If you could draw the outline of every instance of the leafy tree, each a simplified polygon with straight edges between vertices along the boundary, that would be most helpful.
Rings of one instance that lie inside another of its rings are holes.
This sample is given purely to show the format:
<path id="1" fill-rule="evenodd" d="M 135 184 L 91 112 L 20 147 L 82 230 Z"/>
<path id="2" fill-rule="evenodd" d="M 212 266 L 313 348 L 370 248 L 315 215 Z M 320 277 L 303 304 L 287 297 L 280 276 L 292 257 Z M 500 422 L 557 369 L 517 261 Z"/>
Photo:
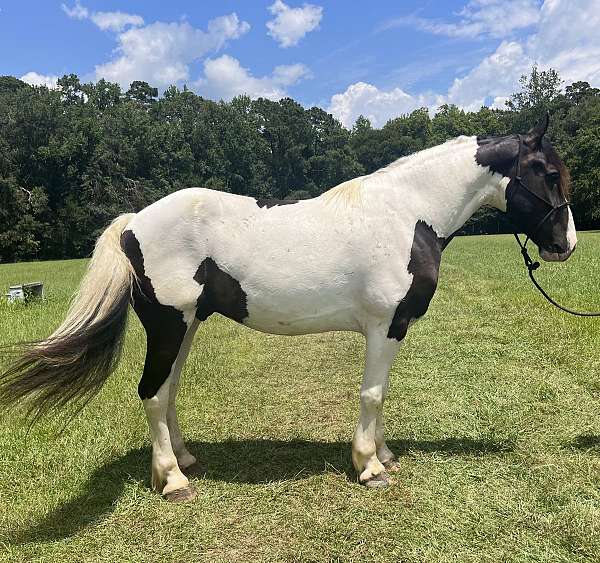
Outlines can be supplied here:
<path id="1" fill-rule="evenodd" d="M 590 87 L 589 83 L 584 81 L 578 81 L 566 87 L 565 92 L 566 99 L 571 103 L 577 105 L 587 100 L 600 96 L 600 89 Z"/>
<path id="2" fill-rule="evenodd" d="M 63 101 L 68 105 L 75 104 L 80 104 L 84 102 L 82 86 L 78 77 L 74 74 L 68 74 L 58 79 L 58 85 L 60 89 Z"/>
<path id="3" fill-rule="evenodd" d="M 381 135 L 381 130 L 377 130 L 373 128 L 369 120 L 365 117 L 360 115 L 352 128 L 350 140 L 350 146 L 357 158 L 358 162 L 366 173 L 370 173 L 374 171 L 378 168 L 379 158 L 379 147 Z"/>
<path id="4" fill-rule="evenodd" d="M 146 81 L 135 81 L 131 83 L 129 90 L 126 93 L 126 98 L 136 102 L 148 108 L 155 100 L 158 96 L 158 89 L 151 87 Z"/>
<path id="5" fill-rule="evenodd" d="M 83 92 L 87 97 L 88 102 L 100 111 L 104 111 L 115 106 L 121 102 L 122 95 L 120 86 L 117 84 L 108 82 L 104 79 L 100 79 L 97 83 L 89 83 L 82 86 L 81 88 Z"/>
<path id="6" fill-rule="evenodd" d="M 562 82 L 556 70 L 550 69 L 541 71 L 534 65 L 530 75 L 522 75 L 519 81 L 521 86 L 521 91 L 512 94 L 506 104 L 509 109 L 517 112 L 532 108 L 544 108 L 549 109 L 553 100 L 561 95 L 561 86 Z"/>
<path id="7" fill-rule="evenodd" d="M 0 95 L 5 94 L 12 94 L 17 92 L 22 89 L 30 87 L 26 83 L 14 77 L 10 76 L 0 76 Z"/>

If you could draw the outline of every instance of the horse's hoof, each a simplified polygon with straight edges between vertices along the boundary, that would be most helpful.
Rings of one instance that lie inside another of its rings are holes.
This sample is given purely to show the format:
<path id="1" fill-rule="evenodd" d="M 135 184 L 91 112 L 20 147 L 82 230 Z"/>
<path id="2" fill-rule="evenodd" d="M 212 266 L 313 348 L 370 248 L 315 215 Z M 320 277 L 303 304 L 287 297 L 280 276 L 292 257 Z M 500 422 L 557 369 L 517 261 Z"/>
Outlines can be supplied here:
<path id="1" fill-rule="evenodd" d="M 187 485 L 189 486 L 183 488 L 172 491 L 163 495 L 166 500 L 170 502 L 176 503 L 187 502 L 192 500 L 196 498 L 197 492 L 192 485 Z"/>
<path id="2" fill-rule="evenodd" d="M 387 473 L 398 473 L 401 469 L 401 463 L 394 459 L 391 459 L 387 461 L 383 463 L 383 464 Z"/>
<path id="3" fill-rule="evenodd" d="M 390 478 L 387 472 L 383 471 L 377 475 L 371 477 L 365 481 L 361 482 L 364 486 L 370 489 L 385 488 L 390 485 Z"/>
<path id="4" fill-rule="evenodd" d="M 202 467 L 198 462 L 194 462 L 194 463 L 187 467 L 181 469 L 184 475 L 189 478 L 192 477 L 199 477 L 204 476 L 205 472 Z"/>

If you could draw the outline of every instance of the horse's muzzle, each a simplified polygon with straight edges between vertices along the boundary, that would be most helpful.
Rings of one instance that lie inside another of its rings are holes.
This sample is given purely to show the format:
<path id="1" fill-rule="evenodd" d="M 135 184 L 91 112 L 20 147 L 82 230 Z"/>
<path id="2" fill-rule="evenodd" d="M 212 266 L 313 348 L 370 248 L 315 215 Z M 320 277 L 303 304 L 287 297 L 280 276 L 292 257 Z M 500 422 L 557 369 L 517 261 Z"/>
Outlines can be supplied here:
<path id="1" fill-rule="evenodd" d="M 567 260 L 571 256 L 577 246 L 575 245 L 565 252 L 552 252 L 538 247 L 540 256 L 544 261 L 551 262 L 562 262 Z"/>

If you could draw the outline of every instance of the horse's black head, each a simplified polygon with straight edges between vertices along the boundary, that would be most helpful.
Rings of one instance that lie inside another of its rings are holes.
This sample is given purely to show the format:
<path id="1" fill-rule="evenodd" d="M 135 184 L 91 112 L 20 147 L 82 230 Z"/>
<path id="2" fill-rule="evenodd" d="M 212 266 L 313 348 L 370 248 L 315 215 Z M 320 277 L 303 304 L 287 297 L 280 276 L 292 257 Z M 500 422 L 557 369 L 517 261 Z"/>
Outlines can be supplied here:
<path id="1" fill-rule="evenodd" d="M 567 200 L 569 189 L 569 172 L 555 150 L 549 142 L 544 139 L 549 119 L 548 114 L 543 123 L 529 131 L 526 135 L 480 139 L 476 159 L 479 165 L 488 166 L 494 172 L 499 173 L 510 179 L 506 190 L 506 211 L 512 222 L 538 246 L 541 258 L 548 261 L 564 261 L 570 256 L 576 246 L 576 234 L 572 216 Z"/>

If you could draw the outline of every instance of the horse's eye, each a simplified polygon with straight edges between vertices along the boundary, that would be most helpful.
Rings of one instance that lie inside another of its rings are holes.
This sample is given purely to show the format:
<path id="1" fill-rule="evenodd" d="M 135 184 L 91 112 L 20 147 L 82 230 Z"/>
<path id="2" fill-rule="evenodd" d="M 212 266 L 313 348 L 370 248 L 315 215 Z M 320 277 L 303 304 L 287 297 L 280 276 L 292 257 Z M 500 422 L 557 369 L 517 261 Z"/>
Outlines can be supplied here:
<path id="1" fill-rule="evenodd" d="M 546 167 L 544 163 L 538 160 L 534 160 L 531 164 L 531 167 L 534 173 L 539 176 L 543 176 L 546 172 Z"/>
<path id="2" fill-rule="evenodd" d="M 560 174 L 556 171 L 552 171 L 547 174 L 546 177 L 548 181 L 551 185 L 557 185 L 560 179 Z"/>

